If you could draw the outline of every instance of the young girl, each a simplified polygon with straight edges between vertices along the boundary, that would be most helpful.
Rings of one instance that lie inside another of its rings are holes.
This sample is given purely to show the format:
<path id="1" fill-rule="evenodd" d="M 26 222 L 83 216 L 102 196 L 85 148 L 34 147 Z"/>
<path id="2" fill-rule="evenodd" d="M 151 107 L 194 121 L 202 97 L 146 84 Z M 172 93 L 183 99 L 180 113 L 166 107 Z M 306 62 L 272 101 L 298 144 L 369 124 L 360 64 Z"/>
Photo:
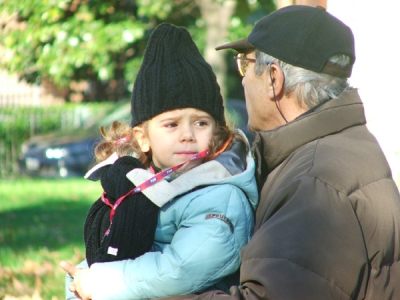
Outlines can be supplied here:
<path id="1" fill-rule="evenodd" d="M 163 23 L 155 29 L 149 40 L 142 65 L 134 85 L 132 100 L 132 121 L 130 126 L 115 121 L 107 132 L 102 128 L 104 139 L 96 148 L 96 158 L 101 163 L 87 174 L 88 178 L 101 179 L 104 190 L 103 196 L 92 207 L 85 224 L 85 241 L 87 249 L 87 259 L 80 267 L 91 267 L 77 270 L 63 263 L 63 268 L 72 273 L 74 280 L 67 277 L 67 287 L 84 299 L 141 299 L 202 292 L 208 289 L 217 288 L 227 290 L 240 264 L 240 250 L 250 239 L 254 224 L 254 212 L 258 197 L 254 174 L 254 164 L 246 138 L 241 132 L 234 131 L 226 124 L 222 97 L 212 69 L 204 60 L 186 29 Z M 67 298 L 71 300 L 75 296 L 67 290 Z"/>

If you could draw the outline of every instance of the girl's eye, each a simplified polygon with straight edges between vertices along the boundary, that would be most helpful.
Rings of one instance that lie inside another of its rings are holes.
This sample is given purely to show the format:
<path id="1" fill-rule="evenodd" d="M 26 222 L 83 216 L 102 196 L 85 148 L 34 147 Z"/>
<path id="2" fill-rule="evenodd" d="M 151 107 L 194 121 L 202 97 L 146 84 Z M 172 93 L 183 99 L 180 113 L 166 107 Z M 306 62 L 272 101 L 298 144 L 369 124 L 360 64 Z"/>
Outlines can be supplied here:
<path id="1" fill-rule="evenodd" d="M 206 121 L 197 121 L 196 124 L 198 126 L 207 126 L 208 124 L 208 122 Z"/>
<path id="2" fill-rule="evenodd" d="M 168 123 L 164 125 L 165 127 L 170 128 L 178 126 L 177 125 L 177 123 Z"/>

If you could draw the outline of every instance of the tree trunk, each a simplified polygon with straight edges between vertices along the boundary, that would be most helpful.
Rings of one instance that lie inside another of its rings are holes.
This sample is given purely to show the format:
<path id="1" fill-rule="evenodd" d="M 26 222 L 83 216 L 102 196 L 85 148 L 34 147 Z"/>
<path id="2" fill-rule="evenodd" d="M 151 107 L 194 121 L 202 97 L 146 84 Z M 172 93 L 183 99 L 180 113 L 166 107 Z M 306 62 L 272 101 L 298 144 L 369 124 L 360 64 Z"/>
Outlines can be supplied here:
<path id="1" fill-rule="evenodd" d="M 206 61 L 211 65 L 217 77 L 218 82 L 221 88 L 221 93 L 224 99 L 226 98 L 227 92 L 225 83 L 227 71 L 227 65 L 225 61 L 225 57 L 223 51 L 216 51 L 215 48 L 223 43 L 228 34 L 229 23 L 233 15 L 236 4 L 236 0 L 196 0 L 197 5 L 200 7 L 202 18 L 204 19 L 206 28 L 206 44 L 204 56 Z"/>

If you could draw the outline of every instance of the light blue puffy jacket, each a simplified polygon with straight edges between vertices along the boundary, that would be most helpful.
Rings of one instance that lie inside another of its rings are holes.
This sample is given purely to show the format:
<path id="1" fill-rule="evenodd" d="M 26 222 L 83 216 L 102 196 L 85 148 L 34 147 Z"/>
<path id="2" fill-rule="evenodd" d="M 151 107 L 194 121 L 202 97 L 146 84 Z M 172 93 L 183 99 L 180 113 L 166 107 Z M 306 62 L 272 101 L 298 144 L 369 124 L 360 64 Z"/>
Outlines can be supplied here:
<path id="1" fill-rule="evenodd" d="M 254 213 L 258 200 L 257 186 L 254 178 L 255 164 L 250 152 L 246 152 L 242 144 L 236 143 L 230 150 L 226 151 L 213 160 L 202 164 L 190 170 L 169 182 L 165 180 L 143 191 L 149 199 L 161 207 L 152 251 L 133 260 L 129 260 L 92 264 L 90 273 L 94 280 L 93 299 L 145 299 L 200 292 L 218 285 L 220 289 L 225 277 L 237 271 L 240 265 L 240 249 L 250 241 L 254 225 Z M 148 170 L 136 169 L 126 175 L 136 186 L 154 175 Z M 74 299 L 73 295 L 67 291 L 67 299 Z M 66 286 L 68 286 L 71 279 L 67 277 Z M 79 267 L 87 266 L 84 261 Z"/>

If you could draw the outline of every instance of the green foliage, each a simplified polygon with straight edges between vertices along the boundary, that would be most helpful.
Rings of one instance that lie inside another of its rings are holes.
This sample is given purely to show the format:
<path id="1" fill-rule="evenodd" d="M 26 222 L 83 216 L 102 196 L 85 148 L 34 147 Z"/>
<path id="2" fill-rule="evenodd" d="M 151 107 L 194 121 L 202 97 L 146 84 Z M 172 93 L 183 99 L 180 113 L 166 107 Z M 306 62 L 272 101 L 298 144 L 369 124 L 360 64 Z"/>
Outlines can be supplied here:
<path id="1" fill-rule="evenodd" d="M 234 41 L 248 36 L 256 22 L 263 17 L 276 9 L 275 1 L 271 0 L 259 0 L 255 1 L 243 0 L 237 0 L 236 11 L 234 15 L 231 20 L 231 27 L 228 35 L 229 41 Z"/>
<path id="2" fill-rule="evenodd" d="M 42 80 L 50 81 L 61 87 L 71 88 L 71 82 L 85 80 L 90 83 L 93 91 L 88 90 L 83 93 L 84 99 L 112 99 L 117 100 L 126 97 L 139 69 L 146 43 L 151 32 L 159 23 L 168 22 L 188 28 L 200 49 L 204 48 L 205 25 L 196 2 L 192 0 L 122 0 L 34 0 L 26 1 L 0 0 L 3 16 L 8 16 L 0 32 L 0 44 L 5 46 L 6 52 L 0 60 L 0 66 L 33 83 L 38 83 Z M 236 14 L 232 19 L 232 29 L 229 34 L 230 40 L 247 36 L 257 16 L 274 7 L 274 0 L 260 0 L 256 1 L 238 0 Z"/>
<path id="3" fill-rule="evenodd" d="M 2 63 L 10 72 L 15 72 L 19 74 L 30 82 L 37 82 L 42 78 L 49 80 L 61 87 L 69 87 L 71 81 L 90 80 L 106 84 L 113 80 L 122 80 L 125 62 L 134 55 L 136 51 L 135 43 L 143 38 L 145 31 L 146 24 L 137 18 L 134 1 L 64 1 L 33 0 L 29 1 L 3 1 L 3 13 L 13 17 L 21 26 L 16 27 L 11 22 L 1 31 L 0 42 L 6 47 L 8 52 Z"/>
<path id="4" fill-rule="evenodd" d="M 68 260 L 75 265 L 84 259 L 83 228 L 84 221 L 89 207 L 101 194 L 101 184 L 81 179 L 63 180 L 28 180 L 0 181 L 0 197 L 8 201 L 0 201 L 0 218 L 2 222 L 0 229 L 0 299 L 40 299 L 64 299 L 64 282 L 65 272 L 58 267 L 60 260 Z"/>

